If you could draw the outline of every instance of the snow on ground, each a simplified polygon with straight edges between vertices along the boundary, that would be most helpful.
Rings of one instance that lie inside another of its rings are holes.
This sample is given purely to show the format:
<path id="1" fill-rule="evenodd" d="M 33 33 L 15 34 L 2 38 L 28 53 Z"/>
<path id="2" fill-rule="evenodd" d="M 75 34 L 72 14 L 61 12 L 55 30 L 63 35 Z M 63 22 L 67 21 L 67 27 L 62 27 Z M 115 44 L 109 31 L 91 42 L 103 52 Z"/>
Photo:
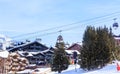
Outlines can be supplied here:
<path id="1" fill-rule="evenodd" d="M 68 66 L 70 67 L 66 70 L 61 72 L 63 73 L 60 74 L 120 74 L 120 71 L 117 71 L 116 66 L 116 64 L 110 64 L 105 67 L 101 69 L 92 71 L 85 71 L 79 68 L 79 66 L 78 64 L 76 69 L 75 71 L 75 66 L 74 65 Z M 59 74 L 56 72 L 52 72 L 49 74 Z"/>
<path id="2" fill-rule="evenodd" d="M 108 65 L 102 69 L 93 71 L 87 72 L 82 74 L 120 74 L 120 71 L 117 71 L 116 66 L 116 64 L 110 64 Z"/>
<path id="3" fill-rule="evenodd" d="M 33 70 L 32 69 L 28 69 L 21 71 L 15 73 L 19 74 L 50 74 L 46 72 L 50 72 L 51 69 L 49 68 L 37 68 Z M 8 74 L 13 74 L 13 72 L 9 72 Z"/>
<path id="4" fill-rule="evenodd" d="M 74 66 L 76 65 L 70 65 L 68 69 L 61 72 L 63 73 L 60 74 L 120 74 L 120 71 L 117 71 L 116 66 L 116 64 L 108 64 L 108 65 L 101 69 L 97 70 L 89 71 L 85 71 L 81 69 L 79 65 Z M 22 74 L 26 73 L 30 73 L 33 74 L 31 73 L 37 74 L 41 74 L 39 73 L 44 74 L 42 73 L 49 74 L 58 74 L 58 72 L 50 72 L 50 68 L 38 68 L 38 71 L 32 70 L 28 70 L 17 72 L 20 73 L 24 73 Z"/>
<path id="5" fill-rule="evenodd" d="M 61 72 L 63 73 L 60 74 L 79 74 L 83 72 L 84 71 L 80 70 L 80 66 L 78 65 L 74 66 L 76 65 L 70 65 L 68 69 Z M 58 74 L 58 72 L 52 72 L 49 74 Z"/>

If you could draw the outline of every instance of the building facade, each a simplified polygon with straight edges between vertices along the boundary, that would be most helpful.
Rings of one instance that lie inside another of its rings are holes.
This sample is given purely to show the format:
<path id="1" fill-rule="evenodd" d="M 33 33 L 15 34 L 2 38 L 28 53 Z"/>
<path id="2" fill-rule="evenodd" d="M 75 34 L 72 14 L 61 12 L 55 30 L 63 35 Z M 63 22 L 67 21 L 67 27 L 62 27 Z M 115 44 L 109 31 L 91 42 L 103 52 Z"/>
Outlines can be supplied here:
<path id="1" fill-rule="evenodd" d="M 52 58 L 53 52 L 54 51 L 52 51 L 46 46 L 42 44 L 38 41 L 34 41 L 32 42 L 28 42 L 28 43 L 17 46 L 8 50 L 10 53 L 14 52 L 18 52 L 16 53 L 20 54 L 20 56 L 27 58 L 30 64 L 36 64 L 40 62 L 41 61 L 47 62 L 48 59 L 48 61 Z"/>

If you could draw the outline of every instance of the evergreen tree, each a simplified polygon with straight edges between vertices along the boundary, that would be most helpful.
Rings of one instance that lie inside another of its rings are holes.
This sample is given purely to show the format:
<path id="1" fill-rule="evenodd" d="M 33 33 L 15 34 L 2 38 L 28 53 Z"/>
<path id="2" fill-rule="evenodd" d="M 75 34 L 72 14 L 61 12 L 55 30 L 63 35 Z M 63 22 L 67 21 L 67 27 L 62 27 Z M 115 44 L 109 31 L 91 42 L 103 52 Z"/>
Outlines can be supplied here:
<path id="1" fill-rule="evenodd" d="M 63 41 L 58 41 L 56 44 L 56 48 L 54 52 L 55 52 L 54 55 L 52 65 L 51 69 L 52 67 L 52 71 L 58 71 L 58 73 L 61 73 L 62 70 L 66 70 L 68 68 L 69 64 L 70 64 L 67 56 L 66 55 L 65 49 L 65 45 Z"/>
<path id="2" fill-rule="evenodd" d="M 116 60 L 120 60 L 120 46 L 115 46 L 115 49 L 113 53 L 113 59 Z"/>
<path id="3" fill-rule="evenodd" d="M 108 28 L 105 27 L 103 28 L 100 27 L 96 29 L 93 27 L 88 26 L 86 30 L 83 37 L 83 49 L 81 51 L 81 68 L 86 69 L 84 70 L 89 70 L 99 68 L 101 68 L 105 65 L 111 61 L 112 61 L 112 53 L 114 50 L 114 39 L 111 33 L 108 29 Z"/>
<path id="4" fill-rule="evenodd" d="M 95 50 L 96 44 L 95 46 L 96 40 L 96 32 L 94 27 L 87 27 L 87 29 L 84 34 L 83 41 L 83 49 L 81 51 L 81 56 L 80 54 L 81 60 L 81 68 L 89 70 L 92 68 L 93 68 L 93 67 L 95 63 L 95 61 L 94 63 L 96 53 L 94 52 Z"/>
<path id="5" fill-rule="evenodd" d="M 111 55 L 112 57 L 112 52 L 114 48 L 113 49 L 114 45 L 113 38 L 109 31 L 108 32 L 108 28 L 104 27 L 105 28 L 98 28 L 97 31 L 97 41 L 96 46 L 97 44 L 96 48 L 98 51 L 97 56 L 97 60 L 102 61 L 98 64 L 101 65 L 105 66 L 103 65 L 105 65 L 112 60 L 112 59 Z"/>

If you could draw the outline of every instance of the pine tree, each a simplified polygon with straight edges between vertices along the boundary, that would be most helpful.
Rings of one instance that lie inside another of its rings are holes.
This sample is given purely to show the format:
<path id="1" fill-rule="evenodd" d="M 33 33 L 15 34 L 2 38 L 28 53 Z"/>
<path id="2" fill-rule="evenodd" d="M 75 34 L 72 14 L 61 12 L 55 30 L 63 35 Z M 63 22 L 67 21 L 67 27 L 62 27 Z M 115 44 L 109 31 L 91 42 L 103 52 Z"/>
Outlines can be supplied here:
<path id="1" fill-rule="evenodd" d="M 95 28 L 93 27 L 87 27 L 87 29 L 84 34 L 83 41 L 83 49 L 81 51 L 81 56 L 80 54 L 81 60 L 81 68 L 89 70 L 92 68 L 94 68 L 94 67 L 95 61 L 94 63 L 95 57 L 95 51 L 94 53 L 95 49 L 96 45 L 95 46 L 96 40 L 96 35 Z"/>
<path id="2" fill-rule="evenodd" d="M 120 46 L 115 46 L 115 50 L 113 52 L 113 59 L 116 60 L 120 60 Z"/>
<path id="3" fill-rule="evenodd" d="M 67 69 L 69 65 L 69 61 L 67 56 L 66 55 L 65 49 L 65 45 L 63 41 L 58 41 L 56 44 L 56 48 L 54 52 L 55 52 L 54 55 L 52 65 L 51 69 L 52 67 L 52 71 L 58 71 L 59 74 L 60 72 L 61 74 L 62 70 L 66 70 Z"/>
<path id="4" fill-rule="evenodd" d="M 87 27 L 87 28 L 84 34 L 83 39 L 83 49 L 81 51 L 81 68 L 86 69 L 84 70 L 89 70 L 99 68 L 101 68 L 111 61 L 113 60 L 112 57 L 112 53 L 114 50 L 114 39 L 111 33 L 108 29 L 108 28 L 105 27 L 103 28 L 100 27 L 96 29 L 93 27 Z"/>

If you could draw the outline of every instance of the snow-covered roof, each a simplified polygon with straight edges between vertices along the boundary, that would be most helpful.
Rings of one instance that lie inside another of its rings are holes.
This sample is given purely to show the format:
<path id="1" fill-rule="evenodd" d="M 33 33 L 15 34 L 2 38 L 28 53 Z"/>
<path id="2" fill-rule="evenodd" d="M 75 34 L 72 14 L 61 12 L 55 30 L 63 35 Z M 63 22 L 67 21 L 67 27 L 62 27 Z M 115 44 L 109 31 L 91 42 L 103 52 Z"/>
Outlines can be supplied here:
<path id="1" fill-rule="evenodd" d="M 24 44 L 18 46 L 14 46 L 16 47 L 10 49 L 9 51 L 10 51 L 17 48 L 25 46 L 33 43 L 36 42 L 47 48 L 48 48 L 48 47 L 42 44 L 38 41 L 34 41 L 32 42 L 28 42 Z"/>
<path id="2" fill-rule="evenodd" d="M 43 54 L 43 52 L 31 52 L 21 51 L 17 51 L 19 55 L 20 54 L 22 56 L 25 56 L 25 55 L 24 55 L 24 53 L 28 53 L 28 55 L 26 55 L 26 56 L 33 56 L 39 54 Z"/>
<path id="3" fill-rule="evenodd" d="M 9 52 L 5 50 L 4 51 L 0 51 L 0 57 L 5 58 L 7 58 L 9 54 Z"/>
<path id="4" fill-rule="evenodd" d="M 77 54 L 79 54 L 81 53 L 77 50 L 64 50 L 69 54 L 73 54 L 73 52 L 77 52 Z"/>
<path id="5" fill-rule="evenodd" d="M 28 53 L 27 57 L 28 56 L 32 56 L 34 55 L 30 52 L 21 51 L 17 51 L 19 55 L 20 53 L 21 56 L 25 56 L 24 53 Z"/>
<path id="6" fill-rule="evenodd" d="M 42 53 L 51 52 L 53 53 L 53 51 L 49 49 L 46 50 L 40 52 Z"/>
<path id="7" fill-rule="evenodd" d="M 68 50 L 80 50 L 81 49 L 81 45 L 77 43 L 75 43 L 73 44 L 66 49 Z"/>

